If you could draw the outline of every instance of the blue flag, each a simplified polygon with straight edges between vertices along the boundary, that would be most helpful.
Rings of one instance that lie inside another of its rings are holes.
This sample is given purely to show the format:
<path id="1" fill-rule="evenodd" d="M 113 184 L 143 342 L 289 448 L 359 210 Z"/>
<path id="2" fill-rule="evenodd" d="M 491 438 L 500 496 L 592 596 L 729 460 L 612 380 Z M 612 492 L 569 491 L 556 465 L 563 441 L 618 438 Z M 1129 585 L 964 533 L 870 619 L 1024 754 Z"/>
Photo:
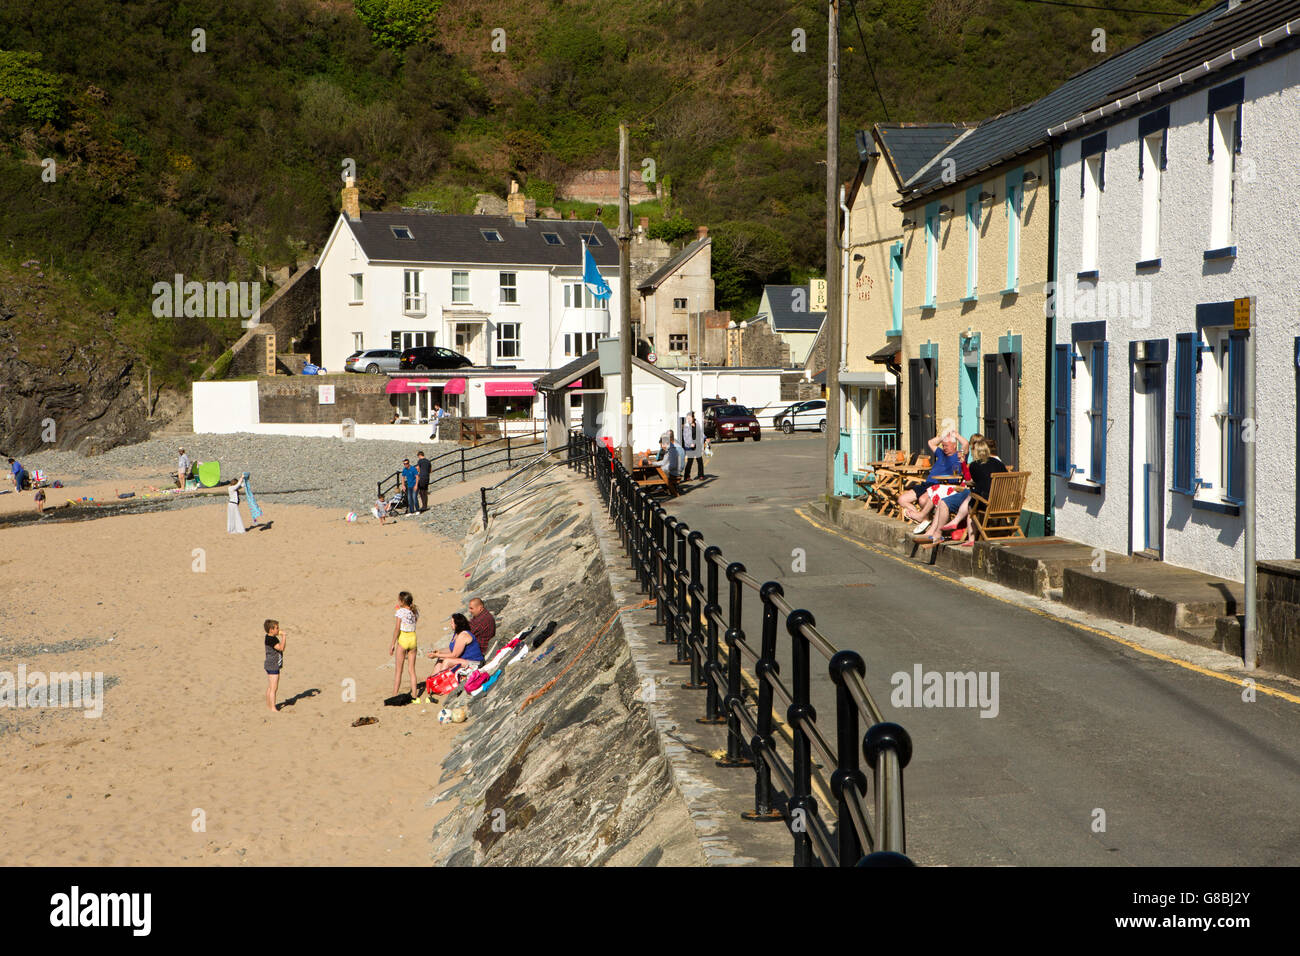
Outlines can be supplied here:
<path id="1" fill-rule="evenodd" d="M 601 275 L 589 248 L 584 242 L 584 266 L 583 281 L 586 287 L 596 299 L 601 300 L 609 298 L 612 293 L 610 288 Z"/>

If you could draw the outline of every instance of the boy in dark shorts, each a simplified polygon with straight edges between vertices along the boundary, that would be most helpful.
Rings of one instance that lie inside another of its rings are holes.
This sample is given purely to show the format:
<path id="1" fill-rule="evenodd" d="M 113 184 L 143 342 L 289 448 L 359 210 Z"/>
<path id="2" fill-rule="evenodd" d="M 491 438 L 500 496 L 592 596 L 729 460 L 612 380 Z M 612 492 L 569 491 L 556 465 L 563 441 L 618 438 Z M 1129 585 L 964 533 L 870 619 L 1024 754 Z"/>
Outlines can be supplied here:
<path id="1" fill-rule="evenodd" d="M 278 712 L 275 700 L 283 659 L 286 637 L 281 633 L 278 621 L 268 619 L 264 622 L 265 638 L 265 669 L 268 676 L 268 684 L 266 694 L 266 701 L 269 709 L 274 713 Z"/>

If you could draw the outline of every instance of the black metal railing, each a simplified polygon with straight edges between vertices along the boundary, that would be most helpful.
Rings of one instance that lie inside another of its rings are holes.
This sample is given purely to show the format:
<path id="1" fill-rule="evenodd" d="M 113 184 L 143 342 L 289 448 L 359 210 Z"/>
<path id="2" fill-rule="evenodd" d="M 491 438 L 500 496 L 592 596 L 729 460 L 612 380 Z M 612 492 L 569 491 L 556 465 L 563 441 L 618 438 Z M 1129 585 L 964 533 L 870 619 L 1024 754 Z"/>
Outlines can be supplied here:
<path id="1" fill-rule="evenodd" d="M 429 487 L 444 479 L 458 476 L 461 481 L 467 480 L 467 476 L 490 466 L 502 463 L 510 464 L 535 455 L 541 440 L 536 435 L 520 436 L 505 436 L 483 442 L 471 448 L 461 447 L 430 459 L 431 465 Z M 400 484 L 400 469 L 380 479 L 377 483 L 377 497 L 382 499 Z"/>
<path id="2" fill-rule="evenodd" d="M 595 479 L 643 592 L 655 598 L 656 625 L 665 628 L 662 643 L 675 649 L 673 663 L 690 669 L 683 688 L 704 690 L 704 724 L 726 724 L 726 750 L 719 767 L 753 767 L 755 783 L 754 809 L 742 815 L 750 821 L 784 820 L 793 835 L 795 866 L 910 865 L 905 848 L 903 772 L 913 752 L 910 737 L 900 725 L 886 721 L 865 683 L 865 664 L 858 652 L 836 649 L 818 629 L 812 612 L 790 605 L 778 581 L 759 582 L 740 562 L 727 562 L 719 547 L 706 545 L 702 534 L 668 513 L 638 485 L 605 446 L 578 432 L 570 432 L 567 452 L 574 468 Z M 811 699 L 812 653 L 815 649 L 825 660 L 836 691 L 834 743 L 821 729 Z M 834 821 L 824 821 L 812 788 L 814 760 L 834 769 L 830 777 Z M 744 629 L 747 594 L 757 596 L 762 616 L 757 650 Z M 784 682 L 777 656 L 782 620 L 792 665 L 789 686 Z M 778 697 L 783 704 L 790 737 L 787 760 L 777 734 L 775 707 Z M 751 667 L 757 692 L 746 686 L 744 666 Z M 871 771 L 871 780 L 861 769 L 860 754 Z"/>
<path id="3" fill-rule="evenodd" d="M 492 486 L 485 486 L 480 489 L 481 516 L 483 530 L 487 530 L 489 519 L 489 508 L 495 508 L 494 515 L 508 502 L 519 497 L 529 487 L 556 468 L 572 465 L 576 459 L 567 457 L 567 447 L 554 454 L 545 450 L 527 461 L 523 466 L 512 472 Z M 515 482 L 519 477 L 531 471 L 531 475 L 524 482 Z M 506 486 L 514 484 L 506 491 Z"/>

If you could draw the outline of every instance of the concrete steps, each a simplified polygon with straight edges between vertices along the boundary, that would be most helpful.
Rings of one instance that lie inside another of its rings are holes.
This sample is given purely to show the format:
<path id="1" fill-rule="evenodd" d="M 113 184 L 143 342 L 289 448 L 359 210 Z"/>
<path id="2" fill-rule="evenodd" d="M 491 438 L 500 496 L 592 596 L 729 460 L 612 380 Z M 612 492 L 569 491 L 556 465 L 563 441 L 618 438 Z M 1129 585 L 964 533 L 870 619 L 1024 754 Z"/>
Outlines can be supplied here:
<path id="1" fill-rule="evenodd" d="M 1063 579 L 1063 600 L 1065 604 L 1111 619 L 1139 626 L 1172 636 L 1180 636 L 1179 631 L 1185 631 L 1197 642 L 1216 647 L 1214 634 L 1218 619 L 1244 611 L 1244 585 L 1181 568 L 1150 562 L 1140 561 L 1106 566 L 1106 571 L 1095 571 L 1090 568 L 1066 568 Z"/>

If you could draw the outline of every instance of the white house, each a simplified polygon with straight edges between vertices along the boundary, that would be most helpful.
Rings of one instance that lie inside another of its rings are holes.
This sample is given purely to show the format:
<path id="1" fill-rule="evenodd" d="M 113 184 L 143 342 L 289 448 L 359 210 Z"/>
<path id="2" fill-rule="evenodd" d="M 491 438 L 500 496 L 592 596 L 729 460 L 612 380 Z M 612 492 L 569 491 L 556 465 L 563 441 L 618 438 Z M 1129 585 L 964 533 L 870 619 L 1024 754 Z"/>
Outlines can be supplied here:
<path id="1" fill-rule="evenodd" d="M 1077 117 L 1050 131 L 1059 144 L 1059 213 L 1053 378 L 1055 384 L 1052 465 L 1057 534 L 1119 553 L 1144 553 L 1172 564 L 1238 580 L 1244 578 L 1243 470 L 1246 442 L 1254 440 L 1257 452 L 1257 555 L 1260 560 L 1300 557 L 1297 529 L 1297 398 L 1300 388 L 1300 321 L 1297 317 L 1300 216 L 1300 54 L 1293 39 L 1300 23 L 1295 5 L 1259 0 L 1225 6 L 1210 28 L 1194 35 L 1107 98 L 1108 105 Z M 1234 300 L 1254 298 L 1250 335 L 1255 336 L 1257 410 L 1254 421 L 1245 419 L 1246 332 L 1234 322 Z"/>
<path id="2" fill-rule="evenodd" d="M 594 348 L 597 340 L 619 327 L 618 248 L 608 230 L 598 222 L 526 218 L 522 196 L 515 191 L 508 197 L 508 216 L 441 215 L 417 212 L 360 212 L 356 188 L 351 181 L 343 191 L 343 210 L 317 261 L 321 285 L 321 350 L 324 367 L 341 372 L 346 356 L 359 349 L 438 345 L 463 353 L 476 365 L 550 369 Z M 603 302 L 595 299 L 582 283 L 584 242 L 613 294 Z"/>

